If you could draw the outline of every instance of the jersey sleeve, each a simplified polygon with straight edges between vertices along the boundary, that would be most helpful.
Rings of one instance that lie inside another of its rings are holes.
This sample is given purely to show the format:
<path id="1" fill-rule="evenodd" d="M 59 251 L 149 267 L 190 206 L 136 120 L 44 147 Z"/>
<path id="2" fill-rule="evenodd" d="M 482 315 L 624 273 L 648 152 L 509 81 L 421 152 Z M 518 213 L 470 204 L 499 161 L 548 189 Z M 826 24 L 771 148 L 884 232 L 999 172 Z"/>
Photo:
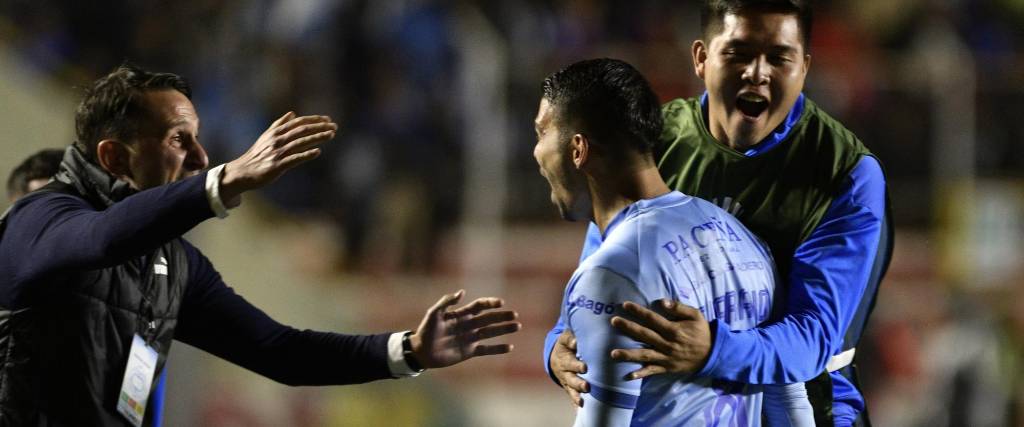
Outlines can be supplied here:
<path id="1" fill-rule="evenodd" d="M 560 310 L 560 313 L 555 325 L 546 335 L 543 351 L 543 362 L 545 370 L 556 385 L 559 385 L 558 380 L 554 376 L 550 370 L 550 357 L 554 346 L 558 338 L 565 329 L 565 321 Z M 588 227 L 579 261 L 581 263 L 601 246 L 601 234 L 599 229 L 595 223 L 591 222 Z"/>
<path id="2" fill-rule="evenodd" d="M 764 385 L 763 403 L 764 409 L 763 411 L 770 427 L 811 427 L 815 425 L 812 406 L 810 404 L 804 382 L 782 385 Z"/>
<path id="3" fill-rule="evenodd" d="M 628 300 L 643 304 L 649 304 L 648 298 L 634 282 L 606 268 L 591 268 L 581 273 L 578 279 L 571 287 L 567 300 L 570 305 L 567 311 L 567 323 L 577 338 L 578 357 L 588 365 L 588 371 L 581 376 L 590 384 L 590 393 L 583 395 L 584 404 L 577 414 L 576 426 L 628 425 L 639 396 L 642 380 L 625 380 L 627 374 L 642 367 L 637 363 L 625 363 L 612 360 L 609 355 L 612 349 L 630 349 L 641 348 L 642 344 L 617 331 L 610 324 L 611 317 L 621 314 L 621 303 Z"/>
<path id="4" fill-rule="evenodd" d="M 795 251 L 783 312 L 779 320 L 765 326 L 742 331 L 731 331 L 721 322 L 712 322 L 716 331 L 711 356 L 699 375 L 751 384 L 785 384 L 809 380 L 823 372 L 831 356 L 840 350 L 845 332 L 858 308 L 878 253 L 877 247 L 885 215 L 885 184 L 879 163 L 873 157 L 864 157 L 856 167 L 842 192 L 832 203 L 821 222 Z"/>

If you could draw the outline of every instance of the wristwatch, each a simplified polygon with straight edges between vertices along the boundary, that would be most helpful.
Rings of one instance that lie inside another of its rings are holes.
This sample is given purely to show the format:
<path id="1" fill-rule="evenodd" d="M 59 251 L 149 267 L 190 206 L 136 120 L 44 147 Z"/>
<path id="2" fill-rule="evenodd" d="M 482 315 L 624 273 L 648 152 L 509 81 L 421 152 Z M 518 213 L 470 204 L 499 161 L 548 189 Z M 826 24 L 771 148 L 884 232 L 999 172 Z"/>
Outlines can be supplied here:
<path id="1" fill-rule="evenodd" d="M 410 337 L 413 331 L 408 331 L 403 335 L 401 343 L 402 344 L 403 356 L 405 362 L 414 373 L 421 373 L 426 370 L 416 361 L 412 351 Z"/>

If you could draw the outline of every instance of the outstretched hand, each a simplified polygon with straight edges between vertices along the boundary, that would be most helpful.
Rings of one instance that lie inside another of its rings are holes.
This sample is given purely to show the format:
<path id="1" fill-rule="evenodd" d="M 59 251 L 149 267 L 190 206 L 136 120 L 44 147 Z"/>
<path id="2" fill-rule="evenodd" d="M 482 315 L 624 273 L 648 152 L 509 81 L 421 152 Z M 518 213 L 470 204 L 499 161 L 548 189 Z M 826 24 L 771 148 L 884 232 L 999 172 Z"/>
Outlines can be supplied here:
<path id="1" fill-rule="evenodd" d="M 317 157 L 320 153 L 319 145 L 333 138 L 337 130 L 337 126 L 328 116 L 306 116 L 296 117 L 295 112 L 288 112 L 274 122 L 244 154 L 226 165 L 221 178 L 221 197 L 227 201 L 234 200 L 244 192 L 265 186 L 278 178 L 288 170 Z"/>
<path id="2" fill-rule="evenodd" d="M 409 337 L 413 355 L 423 368 L 438 368 L 453 365 L 477 356 L 496 355 L 510 352 L 514 347 L 510 344 L 481 344 L 480 341 L 516 332 L 521 328 L 521 324 L 515 321 L 518 316 L 516 312 L 511 310 L 491 311 L 502 307 L 504 302 L 498 298 L 479 298 L 457 309 L 449 309 L 459 302 L 466 292 L 461 290 L 453 294 L 445 295 L 429 309 L 415 332 Z"/>
<path id="3" fill-rule="evenodd" d="M 626 335 L 640 342 L 647 344 L 648 348 L 634 349 L 616 349 L 611 352 L 611 358 L 621 361 L 635 362 L 643 365 L 640 369 L 629 374 L 628 379 L 637 379 L 660 373 L 674 373 L 687 374 L 699 371 L 706 363 L 710 353 L 713 339 L 709 324 L 700 311 L 680 303 L 663 300 L 656 303 L 666 310 L 667 317 L 632 302 L 625 302 L 622 306 L 623 310 L 633 318 L 635 322 L 619 316 L 612 317 L 611 324 Z"/>

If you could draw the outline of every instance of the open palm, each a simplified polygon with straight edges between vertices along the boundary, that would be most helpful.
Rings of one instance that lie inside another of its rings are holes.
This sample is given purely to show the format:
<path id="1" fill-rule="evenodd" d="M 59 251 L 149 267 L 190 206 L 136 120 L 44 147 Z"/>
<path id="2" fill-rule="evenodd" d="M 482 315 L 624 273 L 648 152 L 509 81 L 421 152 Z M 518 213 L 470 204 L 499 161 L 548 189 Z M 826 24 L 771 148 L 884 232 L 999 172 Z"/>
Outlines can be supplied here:
<path id="1" fill-rule="evenodd" d="M 445 295 L 429 309 L 415 332 L 410 338 L 413 354 L 424 368 L 438 368 L 453 365 L 474 357 L 508 353 L 514 347 L 510 344 L 481 344 L 483 340 L 513 333 L 521 329 L 521 324 L 515 321 L 517 315 L 516 311 L 506 310 L 493 311 L 503 306 L 503 301 L 498 298 L 479 298 L 457 309 L 449 309 L 461 300 L 465 293 L 461 290 L 453 294 Z"/>

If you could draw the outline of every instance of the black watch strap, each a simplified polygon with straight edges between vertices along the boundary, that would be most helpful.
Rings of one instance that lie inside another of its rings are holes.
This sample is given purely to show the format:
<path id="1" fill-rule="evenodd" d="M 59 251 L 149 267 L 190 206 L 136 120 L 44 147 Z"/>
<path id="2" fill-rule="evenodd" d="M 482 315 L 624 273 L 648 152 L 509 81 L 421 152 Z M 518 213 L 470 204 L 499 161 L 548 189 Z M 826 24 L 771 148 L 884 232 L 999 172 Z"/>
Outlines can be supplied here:
<path id="1" fill-rule="evenodd" d="M 425 369 L 413 357 L 410 339 L 412 332 L 410 331 L 404 334 L 401 341 L 403 353 L 403 359 L 410 369 L 416 373 L 422 373 Z"/>

